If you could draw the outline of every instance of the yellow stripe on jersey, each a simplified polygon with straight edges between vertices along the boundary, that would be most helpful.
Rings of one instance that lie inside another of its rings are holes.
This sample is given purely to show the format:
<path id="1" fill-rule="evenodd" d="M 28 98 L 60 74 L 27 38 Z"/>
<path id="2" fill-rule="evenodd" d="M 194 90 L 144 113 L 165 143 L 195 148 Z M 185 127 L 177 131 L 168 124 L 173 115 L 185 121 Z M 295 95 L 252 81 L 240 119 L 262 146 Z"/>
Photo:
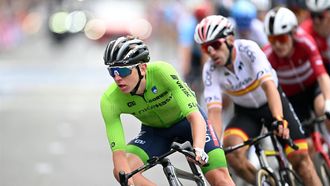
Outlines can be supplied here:
<path id="1" fill-rule="evenodd" d="M 240 137 L 244 140 L 242 141 L 245 141 L 249 139 L 246 133 L 241 130 L 242 129 L 234 128 L 230 128 L 226 130 L 225 130 L 224 134 L 224 138 L 225 138 L 231 135 L 235 135 Z"/>
<path id="2" fill-rule="evenodd" d="M 263 78 L 258 79 L 253 82 L 248 86 L 242 89 L 238 90 L 231 91 L 227 90 L 226 91 L 227 94 L 234 96 L 241 96 L 250 92 L 251 92 L 257 88 L 261 85 L 261 83 L 265 81 L 265 79 L 267 79 L 271 77 L 271 74 L 267 74 L 262 77 Z"/>

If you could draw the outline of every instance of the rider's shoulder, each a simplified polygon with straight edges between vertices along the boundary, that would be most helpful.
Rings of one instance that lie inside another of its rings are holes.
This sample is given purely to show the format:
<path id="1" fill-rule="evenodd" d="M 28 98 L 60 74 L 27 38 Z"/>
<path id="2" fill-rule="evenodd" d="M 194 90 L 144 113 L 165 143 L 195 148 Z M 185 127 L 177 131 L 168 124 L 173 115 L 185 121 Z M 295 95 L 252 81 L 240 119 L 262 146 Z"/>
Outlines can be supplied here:
<path id="1" fill-rule="evenodd" d="M 113 98 L 117 95 L 121 94 L 121 92 L 118 87 L 116 83 L 114 81 L 105 91 L 102 97 L 103 97 L 108 99 Z"/>
<path id="2" fill-rule="evenodd" d="M 241 50 L 243 50 L 247 48 L 260 48 L 258 44 L 255 41 L 247 39 L 236 39 L 234 43 L 235 47 L 238 48 L 239 52 Z"/>

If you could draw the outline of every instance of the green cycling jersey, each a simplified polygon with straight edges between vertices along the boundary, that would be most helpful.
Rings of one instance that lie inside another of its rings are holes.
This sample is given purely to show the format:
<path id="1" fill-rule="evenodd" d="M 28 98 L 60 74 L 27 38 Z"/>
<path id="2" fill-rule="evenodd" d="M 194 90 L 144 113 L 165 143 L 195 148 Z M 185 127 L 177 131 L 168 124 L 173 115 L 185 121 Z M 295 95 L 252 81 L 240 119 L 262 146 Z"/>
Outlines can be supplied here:
<path id="1" fill-rule="evenodd" d="M 173 67 L 173 66 L 165 62 L 158 61 L 147 64 L 146 81 L 146 90 L 142 96 L 138 95 L 124 94 L 119 88 L 116 83 L 111 84 L 109 88 L 106 90 L 101 99 L 101 109 L 104 121 L 105 121 L 107 135 L 112 151 L 121 150 L 125 150 L 126 144 L 124 133 L 120 117 L 121 114 L 129 114 L 133 115 L 142 122 L 143 125 L 159 128 L 167 128 L 181 120 L 194 111 L 198 111 L 197 103 L 194 92 L 182 81 L 177 72 Z"/>

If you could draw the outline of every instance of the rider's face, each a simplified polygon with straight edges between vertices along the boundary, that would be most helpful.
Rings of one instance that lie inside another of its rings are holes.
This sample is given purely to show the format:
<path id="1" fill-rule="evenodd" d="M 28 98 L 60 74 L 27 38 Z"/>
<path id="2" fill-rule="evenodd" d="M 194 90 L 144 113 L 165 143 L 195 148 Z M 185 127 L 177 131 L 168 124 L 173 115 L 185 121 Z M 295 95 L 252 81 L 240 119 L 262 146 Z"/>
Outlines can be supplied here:
<path id="1" fill-rule="evenodd" d="M 268 39 L 272 47 L 272 48 L 276 54 L 280 57 L 287 57 L 290 55 L 293 48 L 293 36 L 290 34 L 280 34 L 282 35 L 278 35 L 268 36 Z"/>
<path id="2" fill-rule="evenodd" d="M 223 66 L 226 64 L 229 54 L 229 50 L 226 44 L 225 45 L 225 41 L 230 42 L 229 39 L 221 38 L 220 39 L 210 42 L 206 43 L 201 45 L 202 51 L 206 53 L 212 59 L 214 63 L 218 65 Z M 227 38 L 231 37 L 232 36 L 228 36 Z"/>
<path id="3" fill-rule="evenodd" d="M 114 73 L 114 77 L 113 77 L 115 82 L 123 93 L 129 93 L 134 89 L 137 84 L 137 83 L 139 80 L 139 76 L 138 71 L 136 66 L 135 66 L 130 69 L 131 70 L 130 74 L 124 77 L 121 77 L 119 73 Z M 139 65 L 140 70 L 142 75 L 145 75 L 145 64 L 141 64 L 143 65 Z M 140 87 L 142 83 L 143 84 L 142 80 L 140 85 Z"/>

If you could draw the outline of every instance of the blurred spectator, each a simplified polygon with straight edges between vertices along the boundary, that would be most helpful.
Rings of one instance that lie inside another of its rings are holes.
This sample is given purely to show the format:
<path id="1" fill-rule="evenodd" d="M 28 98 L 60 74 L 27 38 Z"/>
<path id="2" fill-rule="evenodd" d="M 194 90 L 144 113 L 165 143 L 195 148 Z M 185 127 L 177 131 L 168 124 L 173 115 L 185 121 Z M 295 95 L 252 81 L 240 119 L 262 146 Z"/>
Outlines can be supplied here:
<path id="1" fill-rule="evenodd" d="M 311 14 L 310 18 L 301 23 L 301 28 L 302 28 L 308 33 L 313 36 L 315 40 L 322 57 L 322 59 L 327 70 L 328 74 L 330 74 L 330 0 L 317 0 L 319 1 L 311 0 L 306 0 L 306 4 L 308 9 L 310 10 L 310 14 Z"/>
<path id="2" fill-rule="evenodd" d="M 255 41 L 260 47 L 262 47 L 268 43 L 267 37 L 264 31 L 263 23 L 257 18 L 257 10 L 255 6 L 250 1 L 246 0 L 237 0 L 233 5 L 231 9 L 231 16 L 233 19 L 232 21 L 236 29 L 235 31 L 236 37 L 236 38 L 243 39 L 247 39 Z"/>
<path id="3" fill-rule="evenodd" d="M 257 18 L 262 21 L 263 21 L 266 14 L 270 9 L 272 5 L 270 4 L 272 3 L 271 0 L 251 0 L 251 1 L 255 6 L 257 10 Z"/>
<path id="4" fill-rule="evenodd" d="M 287 8 L 291 10 L 296 16 L 298 21 L 298 24 L 302 23 L 305 20 L 309 17 L 309 12 L 306 7 L 305 0 L 288 0 L 286 3 Z"/>

